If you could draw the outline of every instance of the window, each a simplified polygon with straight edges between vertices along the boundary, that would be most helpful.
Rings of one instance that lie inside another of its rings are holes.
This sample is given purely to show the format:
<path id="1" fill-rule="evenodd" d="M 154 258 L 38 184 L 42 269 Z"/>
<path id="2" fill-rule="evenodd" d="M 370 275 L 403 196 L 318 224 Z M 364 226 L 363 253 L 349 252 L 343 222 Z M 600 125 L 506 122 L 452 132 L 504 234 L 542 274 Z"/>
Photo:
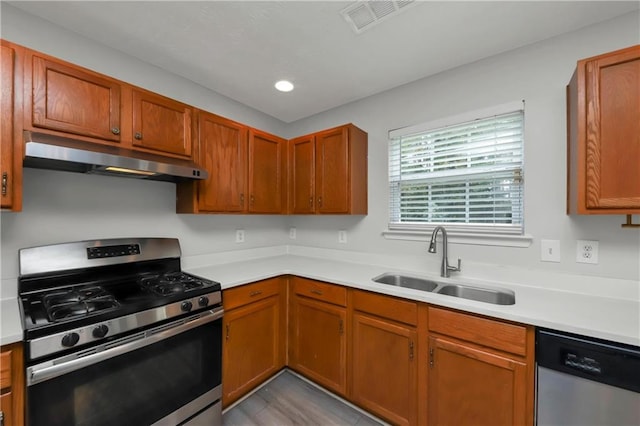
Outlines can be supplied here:
<path id="1" fill-rule="evenodd" d="M 484 110 L 478 119 L 455 117 L 446 123 L 433 123 L 391 131 L 389 149 L 390 230 L 429 230 L 438 225 L 443 225 L 454 232 L 469 234 L 523 234 L 523 140 L 524 112 L 522 104 L 497 107 L 490 113 Z"/>

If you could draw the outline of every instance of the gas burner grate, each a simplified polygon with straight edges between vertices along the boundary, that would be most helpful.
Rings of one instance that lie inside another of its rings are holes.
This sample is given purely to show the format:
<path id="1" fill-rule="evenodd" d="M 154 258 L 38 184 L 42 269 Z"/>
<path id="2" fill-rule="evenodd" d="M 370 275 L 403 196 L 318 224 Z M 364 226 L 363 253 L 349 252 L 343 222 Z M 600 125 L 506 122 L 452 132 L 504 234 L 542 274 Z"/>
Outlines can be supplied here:
<path id="1" fill-rule="evenodd" d="M 62 320 L 86 315 L 97 312 L 100 312 L 118 307 L 118 303 L 112 295 L 99 286 L 93 286 L 76 289 L 71 289 L 53 292 L 43 296 L 43 304 L 49 320 L 54 322 Z"/>
<path id="2" fill-rule="evenodd" d="M 141 281 L 142 286 L 155 293 L 162 296 L 167 296 L 182 293 L 203 287 L 204 283 L 200 280 L 187 274 L 180 272 L 172 272 L 161 275 L 157 275 L 143 278 Z"/>

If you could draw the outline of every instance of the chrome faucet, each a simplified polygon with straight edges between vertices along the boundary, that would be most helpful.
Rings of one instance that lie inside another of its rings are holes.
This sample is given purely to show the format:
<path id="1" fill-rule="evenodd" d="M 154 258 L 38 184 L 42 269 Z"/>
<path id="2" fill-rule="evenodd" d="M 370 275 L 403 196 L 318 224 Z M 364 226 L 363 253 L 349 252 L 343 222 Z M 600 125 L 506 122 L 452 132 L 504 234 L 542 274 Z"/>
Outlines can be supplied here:
<path id="1" fill-rule="evenodd" d="M 457 272 L 461 271 L 461 260 L 459 257 L 457 263 L 457 267 L 449 266 L 448 259 L 448 243 L 447 232 L 443 226 L 437 226 L 434 230 L 431 237 L 430 244 L 428 250 L 429 253 L 436 253 L 436 240 L 438 231 L 442 231 L 443 247 L 443 252 L 441 268 L 441 276 L 446 278 L 450 277 L 450 272 Z"/>

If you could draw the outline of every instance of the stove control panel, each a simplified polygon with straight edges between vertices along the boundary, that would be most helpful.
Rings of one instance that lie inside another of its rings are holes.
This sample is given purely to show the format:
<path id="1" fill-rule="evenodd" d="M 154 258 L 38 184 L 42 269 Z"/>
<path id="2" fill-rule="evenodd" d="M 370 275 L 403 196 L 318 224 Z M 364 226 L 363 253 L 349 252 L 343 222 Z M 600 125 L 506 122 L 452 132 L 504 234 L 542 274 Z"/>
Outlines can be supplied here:
<path id="1" fill-rule="evenodd" d="M 139 244 L 126 244 L 124 245 L 103 246 L 95 247 L 91 247 L 87 248 L 87 258 L 90 259 L 106 258 L 124 256 L 135 255 L 139 255 L 141 252 Z"/>

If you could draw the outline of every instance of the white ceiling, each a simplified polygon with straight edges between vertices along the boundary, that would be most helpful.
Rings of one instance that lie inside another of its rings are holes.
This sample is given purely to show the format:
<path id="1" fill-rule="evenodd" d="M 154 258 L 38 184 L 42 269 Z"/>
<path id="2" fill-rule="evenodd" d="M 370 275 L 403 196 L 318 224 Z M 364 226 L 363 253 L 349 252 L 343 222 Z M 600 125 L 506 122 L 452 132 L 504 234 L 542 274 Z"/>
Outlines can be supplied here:
<path id="1" fill-rule="evenodd" d="M 288 123 L 442 71 L 615 17 L 639 8 L 639 1 L 568 1 L 564 2 L 518 1 L 421 1 L 357 35 L 339 12 L 354 2 L 330 1 L 123 1 L 11 1 L 12 5 L 94 40 L 177 74 Z M 297 88 L 288 94 L 277 92 L 272 85 L 278 79 L 290 79 Z"/>

